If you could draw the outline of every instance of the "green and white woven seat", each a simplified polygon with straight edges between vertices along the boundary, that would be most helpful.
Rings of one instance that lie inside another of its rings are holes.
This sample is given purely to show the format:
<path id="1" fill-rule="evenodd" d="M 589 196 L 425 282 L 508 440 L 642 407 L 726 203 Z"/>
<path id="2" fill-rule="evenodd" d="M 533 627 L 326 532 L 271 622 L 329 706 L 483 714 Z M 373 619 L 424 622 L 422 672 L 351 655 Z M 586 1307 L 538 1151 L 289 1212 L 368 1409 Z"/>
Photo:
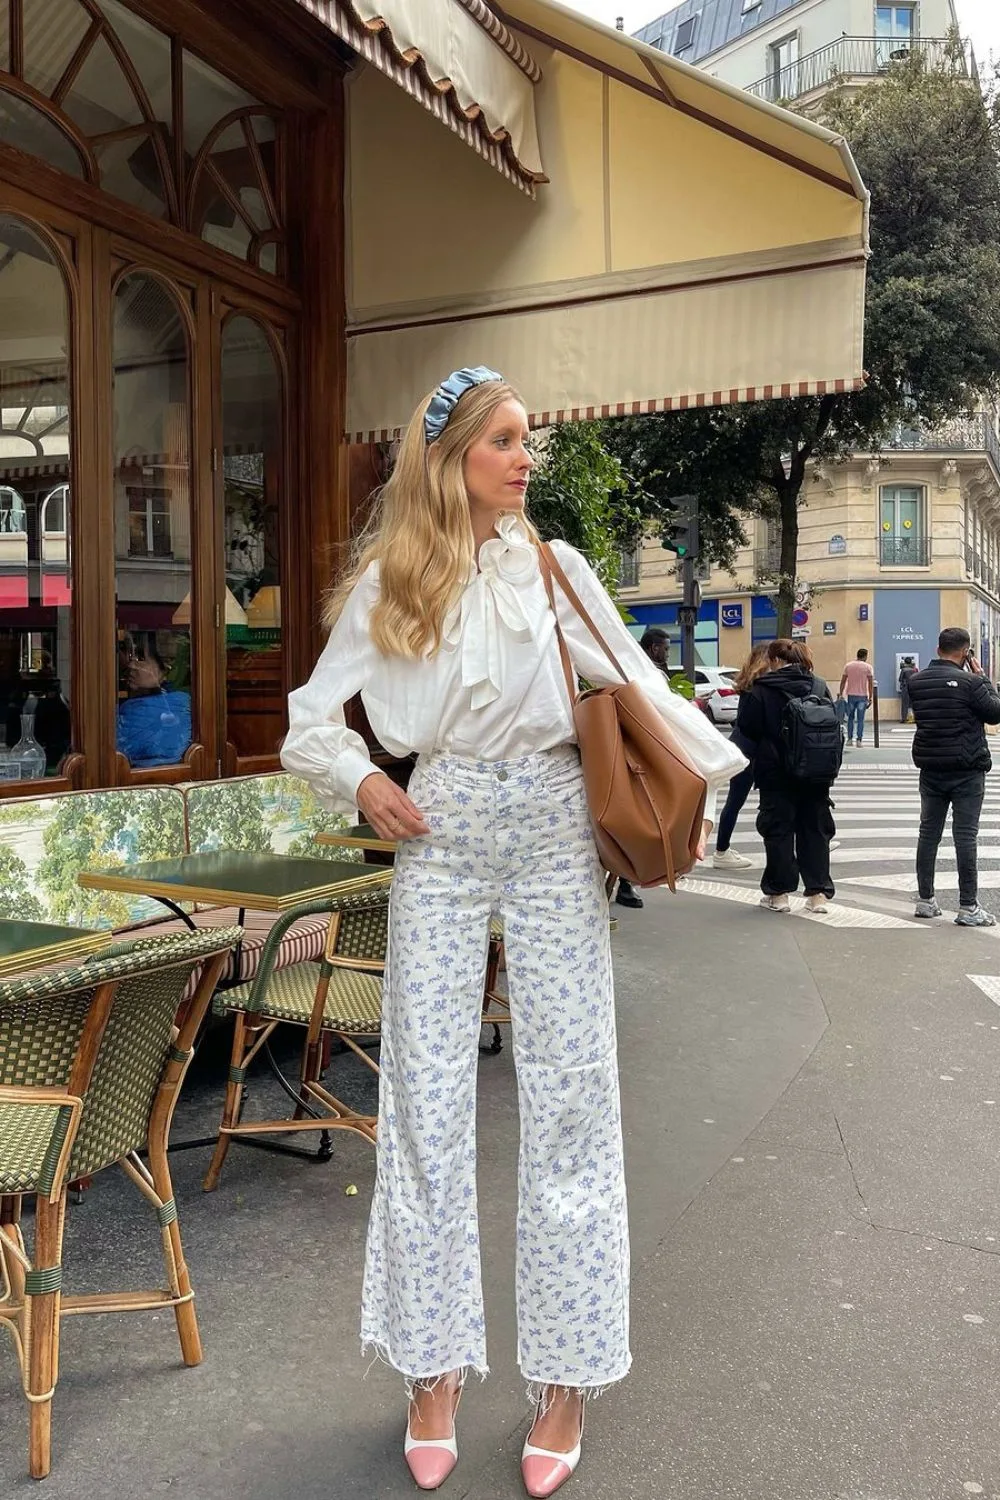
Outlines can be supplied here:
<path id="1" fill-rule="evenodd" d="M 323 968 L 319 963 L 304 963 L 274 973 L 262 994 L 251 983 L 218 994 L 215 1003 L 216 1014 L 232 1011 L 251 1012 L 251 1004 L 257 1013 L 268 1019 L 309 1025 Z M 324 1003 L 322 1028 L 362 1035 L 378 1034 L 381 1023 L 382 982 L 380 976 L 353 969 L 335 968 L 329 976 L 329 986 Z"/>

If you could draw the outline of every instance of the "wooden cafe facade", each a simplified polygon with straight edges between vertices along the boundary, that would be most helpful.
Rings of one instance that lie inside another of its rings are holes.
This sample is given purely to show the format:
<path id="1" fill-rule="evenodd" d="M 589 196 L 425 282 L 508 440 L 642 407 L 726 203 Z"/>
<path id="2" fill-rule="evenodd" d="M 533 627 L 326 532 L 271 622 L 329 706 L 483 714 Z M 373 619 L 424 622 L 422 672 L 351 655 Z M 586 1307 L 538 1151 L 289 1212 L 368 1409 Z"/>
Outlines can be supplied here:
<path id="1" fill-rule="evenodd" d="M 0 795 L 234 775 L 276 767 L 288 690 L 306 677 L 321 643 L 320 604 L 383 451 L 423 391 L 461 363 L 491 363 L 523 389 L 534 422 L 852 388 L 860 382 L 867 216 L 866 192 L 842 140 L 545 0 L 4 0 L 0 0 L 0 730 Z"/>

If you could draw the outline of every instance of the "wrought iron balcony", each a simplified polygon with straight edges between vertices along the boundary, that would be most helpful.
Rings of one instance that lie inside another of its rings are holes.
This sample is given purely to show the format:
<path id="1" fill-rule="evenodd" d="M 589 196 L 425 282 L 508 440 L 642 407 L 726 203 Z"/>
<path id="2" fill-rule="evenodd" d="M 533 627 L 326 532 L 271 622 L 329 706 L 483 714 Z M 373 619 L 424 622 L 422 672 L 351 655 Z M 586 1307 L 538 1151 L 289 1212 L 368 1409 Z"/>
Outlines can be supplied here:
<path id="1" fill-rule="evenodd" d="M 988 453 L 1000 471 L 1000 442 L 996 430 L 996 413 L 982 411 L 970 416 L 961 416 L 941 423 L 933 428 L 905 427 L 898 429 L 886 442 L 886 451 L 959 453 L 963 452 Z"/>
<path id="2" fill-rule="evenodd" d="M 931 557 L 931 544 L 929 538 L 920 536 L 910 537 L 899 537 L 880 535 L 880 562 L 883 567 L 925 567 L 930 565 Z"/>
<path id="3" fill-rule="evenodd" d="M 780 69 L 776 69 L 749 87 L 747 92 L 770 102 L 795 99 L 853 78 L 870 78 L 885 74 L 893 64 L 904 60 L 918 52 L 931 68 L 949 69 L 960 76 L 978 80 L 974 54 L 970 43 L 953 41 L 946 38 L 886 38 L 846 36 Z"/>
<path id="4" fill-rule="evenodd" d="M 641 546 L 630 551 L 626 550 L 621 550 L 618 583 L 620 588 L 632 588 L 638 586 L 640 579 L 640 558 Z"/>

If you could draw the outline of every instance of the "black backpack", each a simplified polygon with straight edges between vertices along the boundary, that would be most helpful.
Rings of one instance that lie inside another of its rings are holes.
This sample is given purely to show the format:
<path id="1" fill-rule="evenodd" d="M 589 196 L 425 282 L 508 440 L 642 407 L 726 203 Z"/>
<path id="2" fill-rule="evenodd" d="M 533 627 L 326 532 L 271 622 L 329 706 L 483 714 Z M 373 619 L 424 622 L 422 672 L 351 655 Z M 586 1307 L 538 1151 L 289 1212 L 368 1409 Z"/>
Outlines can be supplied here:
<path id="1" fill-rule="evenodd" d="M 815 782 L 832 782 L 839 774 L 843 757 L 843 734 L 834 703 L 828 697 L 817 695 L 815 689 L 803 697 L 788 699 L 782 711 L 781 735 L 784 769 L 793 778 Z"/>

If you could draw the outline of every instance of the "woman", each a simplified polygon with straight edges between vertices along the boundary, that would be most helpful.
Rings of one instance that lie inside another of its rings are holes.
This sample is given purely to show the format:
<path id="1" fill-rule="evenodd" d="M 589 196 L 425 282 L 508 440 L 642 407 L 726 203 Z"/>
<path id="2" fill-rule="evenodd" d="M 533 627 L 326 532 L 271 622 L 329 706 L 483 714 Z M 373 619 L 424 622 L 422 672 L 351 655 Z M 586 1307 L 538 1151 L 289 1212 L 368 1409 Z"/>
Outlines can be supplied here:
<path id="1" fill-rule="evenodd" d="M 814 673 L 811 654 L 802 642 L 778 638 L 769 645 L 764 671 L 740 699 L 736 726 L 742 742 L 750 745 L 754 782 L 761 792 L 757 828 L 765 843 L 766 863 L 761 881 L 762 907 L 776 913 L 790 912 L 789 895 L 797 890 L 801 873 L 808 911 L 822 915 L 835 892 L 830 873 L 830 846 L 836 830 L 831 810 L 830 790 L 833 778 L 808 781 L 790 773 L 786 764 L 782 731 L 788 700 L 813 695 L 833 701 L 826 682 Z"/>
<path id="2" fill-rule="evenodd" d="M 119 704 L 117 724 L 117 749 L 126 756 L 133 767 L 152 767 L 179 763 L 191 742 L 192 719 L 190 694 L 166 686 L 167 666 L 156 653 L 150 650 L 143 655 L 129 657 L 125 675 L 129 696 Z"/>
<path id="3" fill-rule="evenodd" d="M 518 1362 L 540 1399 L 521 1465 L 529 1495 L 550 1495 L 567 1479 L 579 1460 L 585 1395 L 622 1378 L 628 1370 L 628 1249 L 607 902 L 586 805 L 570 709 L 532 530 L 523 513 L 532 461 L 524 405 L 501 376 L 481 367 L 453 373 L 417 409 L 354 566 L 332 598 L 330 639 L 309 684 L 292 694 L 283 764 L 309 780 L 328 806 L 351 813 L 355 804 L 380 835 L 398 841 L 383 1008 L 377 1174 L 368 1234 L 361 1339 L 406 1376 L 409 1400 L 405 1455 L 418 1486 L 436 1489 L 456 1462 L 455 1415 L 466 1373 L 487 1374 L 475 1183 L 475 1100 L 480 1014 L 491 913 L 503 916 L 521 1117 L 517 1267 Z M 743 759 L 688 706 L 675 698 L 624 627 L 593 572 L 576 550 L 556 542 L 558 559 L 612 648 L 671 724 L 714 789 L 737 770 Z M 374 768 L 362 738 L 345 727 L 343 705 L 360 691 L 377 739 L 394 755 L 420 754 L 407 793 Z M 593 683 L 609 683 L 608 661 L 572 608 L 560 599 L 560 618 L 575 667 Z"/>
<path id="4" fill-rule="evenodd" d="M 749 795 L 753 782 L 753 768 L 750 762 L 754 746 L 739 732 L 738 721 L 731 734 L 731 741 L 748 759 L 748 765 L 731 780 L 726 800 L 719 818 L 717 842 L 713 858 L 713 867 L 723 869 L 748 869 L 753 862 L 730 847 L 738 817 Z M 749 692 L 756 679 L 768 669 L 769 642 L 756 645 L 732 685 L 741 696 Z"/>

